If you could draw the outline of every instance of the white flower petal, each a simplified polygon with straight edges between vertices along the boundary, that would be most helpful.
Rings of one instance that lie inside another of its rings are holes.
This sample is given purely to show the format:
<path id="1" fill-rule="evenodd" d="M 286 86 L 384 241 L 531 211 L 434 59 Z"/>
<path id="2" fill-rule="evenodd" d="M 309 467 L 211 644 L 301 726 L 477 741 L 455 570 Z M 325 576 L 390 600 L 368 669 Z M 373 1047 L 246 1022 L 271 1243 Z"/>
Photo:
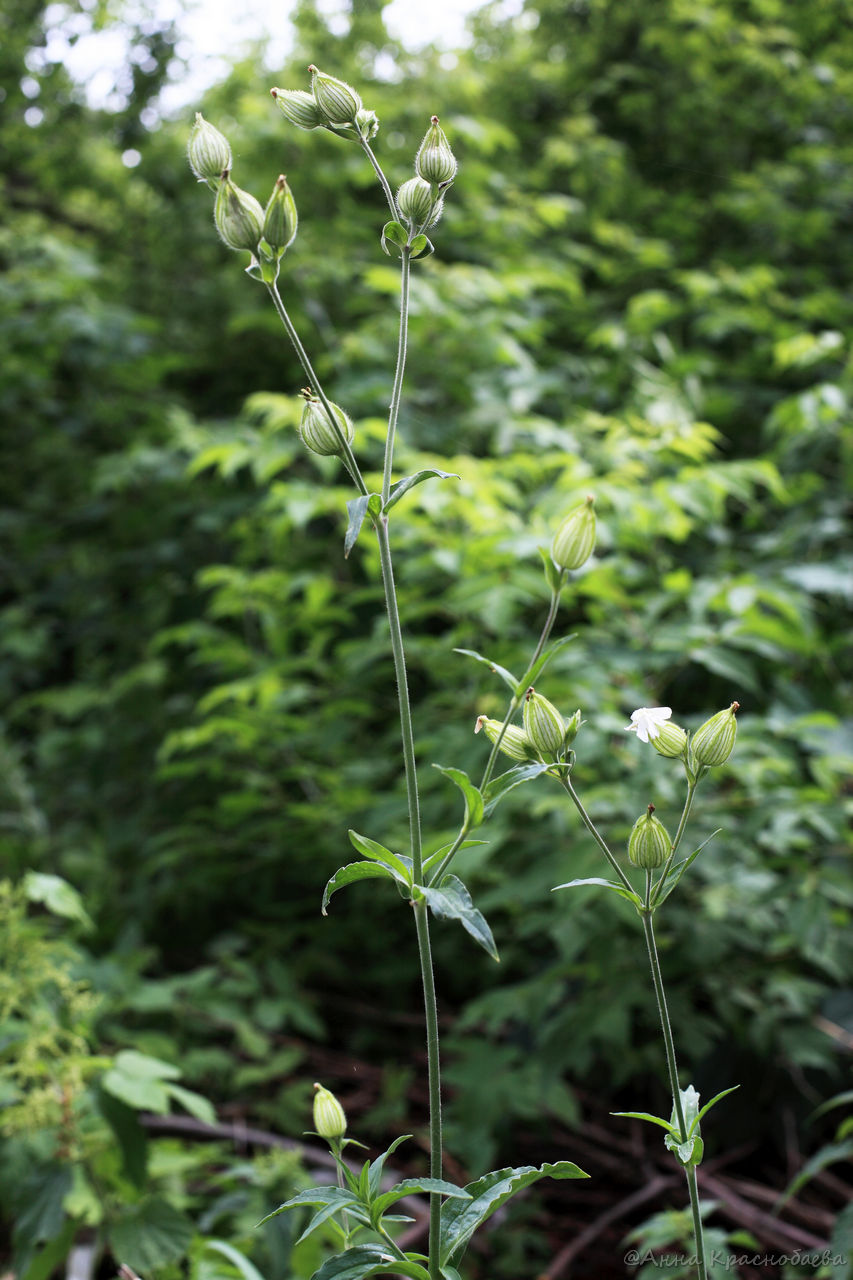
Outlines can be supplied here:
<path id="1" fill-rule="evenodd" d="M 672 716 L 672 709 L 668 707 L 659 707 L 655 708 L 640 708 L 631 713 L 632 725 L 625 727 L 630 731 L 636 731 L 639 740 L 646 743 L 658 737 L 660 733 L 660 727 Z"/>

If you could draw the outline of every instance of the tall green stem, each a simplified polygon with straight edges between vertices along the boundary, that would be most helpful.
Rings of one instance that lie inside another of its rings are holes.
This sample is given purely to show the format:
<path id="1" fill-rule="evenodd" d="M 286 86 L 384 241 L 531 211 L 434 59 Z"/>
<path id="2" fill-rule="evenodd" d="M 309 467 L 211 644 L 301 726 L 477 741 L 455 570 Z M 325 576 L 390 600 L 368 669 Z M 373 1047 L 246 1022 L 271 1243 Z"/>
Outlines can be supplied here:
<path id="1" fill-rule="evenodd" d="M 396 369 L 390 405 L 384 460 L 382 492 L 382 500 L 383 506 L 387 503 L 390 493 L 393 463 L 393 454 L 407 352 L 410 272 L 411 258 L 409 248 L 402 249 L 401 274 L 400 319 Z"/>
<path id="2" fill-rule="evenodd" d="M 653 927 L 653 912 L 647 908 L 640 913 L 642 921 L 665 1046 L 668 1073 L 676 1117 L 682 1138 L 686 1138 L 687 1132 L 678 1080 L 677 1067 L 674 1043 Z M 691 1203 L 697 1259 L 697 1275 L 700 1280 L 706 1280 L 707 1275 L 705 1259 L 703 1228 L 700 1211 L 697 1180 L 695 1168 L 691 1166 L 685 1170 Z"/>
<path id="3" fill-rule="evenodd" d="M 561 782 L 577 809 L 581 819 L 607 859 L 615 873 L 625 887 L 633 892 L 633 886 L 605 841 L 598 831 L 575 790 L 569 776 L 565 776 Z"/>
<path id="4" fill-rule="evenodd" d="M 367 140 L 362 138 L 359 143 L 371 164 L 383 189 L 393 220 L 399 219 L 399 213 L 390 185 Z"/>

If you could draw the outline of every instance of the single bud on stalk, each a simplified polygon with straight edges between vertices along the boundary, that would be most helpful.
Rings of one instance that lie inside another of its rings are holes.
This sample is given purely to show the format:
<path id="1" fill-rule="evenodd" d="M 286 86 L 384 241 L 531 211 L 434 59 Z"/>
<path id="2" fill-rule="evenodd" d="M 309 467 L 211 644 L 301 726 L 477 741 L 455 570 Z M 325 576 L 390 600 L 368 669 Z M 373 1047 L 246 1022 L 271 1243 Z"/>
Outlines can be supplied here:
<path id="1" fill-rule="evenodd" d="M 409 222 L 411 226 L 419 228 L 427 222 L 433 207 L 434 201 L 432 188 L 429 183 L 418 177 L 414 177 L 402 184 L 397 193 L 397 202 L 400 212 Z"/>
<path id="2" fill-rule="evenodd" d="M 730 707 L 715 714 L 702 725 L 693 736 L 691 743 L 691 753 L 696 763 L 708 766 L 719 766 L 728 759 L 734 748 L 737 731 L 736 713 L 739 709 L 739 702 L 733 702 Z"/>
<path id="3" fill-rule="evenodd" d="M 458 167 L 457 162 L 446 137 L 439 124 L 439 117 L 433 116 L 428 130 L 416 155 L 415 164 L 416 175 L 428 182 L 440 185 L 447 185 L 454 179 Z"/>
<path id="4" fill-rule="evenodd" d="M 562 751 L 565 742 L 566 726 L 562 716 L 552 703 L 530 687 L 526 692 L 523 713 L 524 728 L 527 736 L 543 757 L 554 757 Z"/>
<path id="5" fill-rule="evenodd" d="M 565 517 L 559 527 L 553 541 L 551 554 L 554 562 L 559 568 L 567 570 L 577 570 L 590 558 L 595 546 L 596 523 L 593 508 L 594 499 L 589 495 L 583 503 L 578 504 Z"/>
<path id="6" fill-rule="evenodd" d="M 670 838 L 663 824 L 654 817 L 654 805 L 649 805 L 647 812 L 638 819 L 630 834 L 628 844 L 628 855 L 632 864 L 647 869 L 654 869 L 662 865 L 669 857 L 672 847 Z"/>
<path id="7" fill-rule="evenodd" d="M 368 141 L 375 137 L 379 129 L 379 119 L 375 111 L 363 108 L 356 113 L 355 122 L 357 132 L 362 139 Z"/>
<path id="8" fill-rule="evenodd" d="M 323 122 L 334 125 L 355 124 L 357 113 L 363 109 L 363 103 L 357 91 L 344 82 L 321 72 L 313 65 L 308 68 L 312 76 L 312 90 L 318 108 L 323 118 Z"/>
<path id="9" fill-rule="evenodd" d="M 285 176 L 279 175 L 264 214 L 263 237 L 271 249 L 278 255 L 282 254 L 294 240 L 296 234 L 298 221 L 296 206 Z"/>
<path id="10" fill-rule="evenodd" d="M 664 757 L 675 758 L 683 756 L 688 740 L 688 736 L 684 729 L 675 723 L 667 721 L 658 725 L 658 733 L 656 737 L 649 736 L 649 740 L 657 752 Z"/>
<path id="11" fill-rule="evenodd" d="M 578 708 L 571 718 L 566 723 L 564 739 L 564 747 L 569 747 L 576 737 L 582 722 L 582 713 Z"/>
<path id="12" fill-rule="evenodd" d="M 529 762 L 537 759 L 537 753 L 524 730 L 515 725 L 508 725 L 500 741 L 500 750 L 510 758 L 522 762 Z M 502 728 L 502 723 L 481 714 L 477 719 L 475 727 L 475 733 L 483 731 L 488 739 L 493 743 L 497 742 Z"/>
<path id="13" fill-rule="evenodd" d="M 341 440 L 330 422 L 325 408 L 308 390 L 302 393 L 306 398 L 299 429 L 302 440 L 311 451 L 323 456 L 340 455 L 343 451 Z M 350 419 L 343 409 L 332 403 L 331 407 L 339 426 L 341 434 L 348 444 L 353 442 L 354 428 Z"/>
<path id="14" fill-rule="evenodd" d="M 312 93 L 301 90 L 290 90 L 273 87 L 269 92 L 287 120 L 298 127 L 307 130 L 312 130 L 324 125 L 326 121 Z"/>
<path id="15" fill-rule="evenodd" d="M 318 1135 L 328 1140 L 333 1140 L 342 1138 L 346 1132 L 347 1122 L 344 1110 L 334 1094 L 316 1082 L 314 1086 L 315 1093 L 313 1105 L 313 1121 L 315 1130 Z"/>
<path id="16" fill-rule="evenodd" d="M 218 189 L 224 173 L 232 168 L 232 155 L 230 146 L 224 135 L 207 121 L 200 113 L 196 113 L 195 120 L 189 139 L 187 151 L 190 167 L 200 182 L 205 182 L 214 192 Z"/>
<path id="17" fill-rule="evenodd" d="M 236 186 L 228 177 L 224 177 L 217 192 L 214 213 L 215 224 L 223 241 L 231 248 L 255 253 L 263 232 L 264 212 L 258 201 L 250 194 Z"/>

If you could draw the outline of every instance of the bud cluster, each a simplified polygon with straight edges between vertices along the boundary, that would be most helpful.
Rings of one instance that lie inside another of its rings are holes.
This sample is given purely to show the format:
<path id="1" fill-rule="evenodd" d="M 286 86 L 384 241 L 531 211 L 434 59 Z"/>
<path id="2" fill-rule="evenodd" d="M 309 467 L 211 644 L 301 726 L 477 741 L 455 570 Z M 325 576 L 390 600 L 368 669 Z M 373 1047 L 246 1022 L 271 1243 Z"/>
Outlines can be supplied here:
<path id="1" fill-rule="evenodd" d="M 319 70 L 312 64 L 308 69 L 312 77 L 311 91 L 283 89 L 274 87 L 269 92 L 287 120 L 298 127 L 307 130 L 322 128 L 351 139 L 367 141 L 376 135 L 379 125 L 378 117 L 374 111 L 364 108 L 360 95 L 352 86 Z"/>
<path id="2" fill-rule="evenodd" d="M 252 271 L 267 283 L 274 283 L 278 273 L 279 260 L 295 238 L 298 219 L 294 200 L 284 175 L 279 175 L 265 210 L 255 197 L 235 184 L 231 178 L 232 154 L 230 146 L 223 134 L 197 113 L 188 144 L 188 158 L 192 171 L 215 192 L 214 221 L 221 238 L 227 246 L 238 251 L 248 251 L 253 257 Z"/>
<path id="3" fill-rule="evenodd" d="M 507 725 L 501 737 L 502 723 L 484 715 L 478 716 L 474 733 L 482 731 L 492 743 L 500 742 L 500 750 L 511 759 L 525 763 L 540 761 L 562 764 L 582 722 L 579 708 L 569 720 L 565 720 L 553 703 L 539 694 L 532 687 L 527 690 L 523 711 L 523 728 L 512 724 Z"/>
<path id="4" fill-rule="evenodd" d="M 436 115 L 433 118 L 415 157 L 415 176 L 402 184 L 397 193 L 396 201 L 401 217 L 407 222 L 410 233 L 414 236 L 436 223 L 441 215 L 445 193 L 456 175 L 458 164 Z"/>

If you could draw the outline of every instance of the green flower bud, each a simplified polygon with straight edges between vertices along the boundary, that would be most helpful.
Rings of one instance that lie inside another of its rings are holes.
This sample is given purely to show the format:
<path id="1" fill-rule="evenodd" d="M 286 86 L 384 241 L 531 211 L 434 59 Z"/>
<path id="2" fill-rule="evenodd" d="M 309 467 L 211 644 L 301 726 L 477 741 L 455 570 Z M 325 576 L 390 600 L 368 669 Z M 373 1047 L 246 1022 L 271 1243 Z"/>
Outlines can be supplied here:
<path id="1" fill-rule="evenodd" d="M 537 753 L 526 733 L 519 727 L 515 725 L 508 725 L 500 743 L 500 750 L 510 758 L 522 762 L 529 762 L 537 758 Z M 483 731 L 488 739 L 494 744 L 497 740 L 502 728 L 502 722 L 480 715 L 477 720 L 475 727 L 475 733 Z"/>
<path id="2" fill-rule="evenodd" d="M 432 184 L 447 185 L 454 179 L 458 167 L 457 162 L 446 137 L 439 125 L 439 117 L 433 116 L 428 130 L 416 155 L 415 164 L 416 175 Z"/>
<path id="3" fill-rule="evenodd" d="M 556 565 L 561 569 L 577 570 L 590 558 L 595 546 L 596 523 L 593 508 L 594 499 L 589 495 L 583 503 L 578 504 L 565 517 L 559 527 L 553 541 L 551 555 Z"/>
<path id="4" fill-rule="evenodd" d="M 543 757 L 554 757 L 562 751 L 565 742 L 566 726 L 562 716 L 552 703 L 530 687 L 526 692 L 523 713 L 523 721 L 526 734 L 535 747 Z"/>
<path id="5" fill-rule="evenodd" d="M 251 195 L 238 187 L 228 178 L 224 178 L 220 184 L 217 193 L 214 212 L 215 224 L 223 241 L 234 250 L 246 250 L 255 253 L 263 233 L 264 213 L 258 201 Z"/>
<path id="6" fill-rule="evenodd" d="M 281 174 L 277 180 L 264 214 L 263 237 L 271 249 L 277 254 L 283 253 L 295 238 L 298 221 L 295 203 L 285 176 Z"/>
<path id="7" fill-rule="evenodd" d="M 628 855 L 632 864 L 647 869 L 654 869 L 662 865 L 669 857 L 672 846 L 669 835 L 661 822 L 653 816 L 654 806 L 649 804 L 647 812 L 638 819 L 630 834 L 628 844 Z"/>
<path id="8" fill-rule="evenodd" d="M 367 141 L 371 140 L 378 133 L 379 127 L 379 119 L 375 111 L 363 108 L 356 113 L 355 121 L 356 129 L 360 137 Z"/>
<path id="9" fill-rule="evenodd" d="M 315 98 L 311 93 L 301 90 L 290 90 L 273 87 L 270 92 L 276 103 L 289 122 L 305 130 L 313 130 L 326 124 L 326 119 L 318 107 Z"/>
<path id="10" fill-rule="evenodd" d="M 566 722 L 564 741 L 564 747 L 569 747 L 576 737 L 582 722 L 582 714 L 580 709 L 577 709 L 573 716 Z"/>
<path id="11" fill-rule="evenodd" d="M 215 192 L 218 188 L 224 172 L 230 171 L 232 164 L 232 155 L 229 143 L 222 133 L 204 119 L 201 113 L 196 113 L 195 120 L 188 143 L 187 151 L 190 167 L 200 182 L 205 182 Z"/>
<path id="12" fill-rule="evenodd" d="M 732 753 L 735 743 L 737 731 L 736 713 L 739 709 L 739 702 L 733 702 L 730 707 L 715 714 L 702 724 L 693 736 L 691 743 L 691 753 L 696 763 L 708 766 L 716 766 L 725 762 Z"/>
<path id="13" fill-rule="evenodd" d="M 308 68 L 312 75 L 312 89 L 317 106 L 323 118 L 323 122 L 333 125 L 355 124 L 357 113 L 363 109 L 363 103 L 358 93 L 350 86 L 344 82 L 321 72 L 313 65 Z"/>
<path id="14" fill-rule="evenodd" d="M 433 208 L 434 200 L 432 188 L 429 183 L 418 177 L 414 177 L 402 184 L 397 193 L 397 203 L 401 213 L 409 222 L 412 227 L 422 227 L 427 221 Z"/>
<path id="15" fill-rule="evenodd" d="M 688 740 L 688 736 L 684 729 L 675 723 L 668 721 L 658 725 L 658 736 L 648 738 L 656 751 L 664 757 L 673 758 L 681 757 L 684 753 Z"/>
<path id="16" fill-rule="evenodd" d="M 313 1121 L 315 1130 L 318 1135 L 328 1140 L 341 1139 L 346 1132 L 347 1124 L 346 1116 L 343 1108 L 337 1099 L 333 1094 L 318 1083 L 314 1083 L 315 1094 L 313 1105 Z"/>
<path id="17" fill-rule="evenodd" d="M 302 440 L 311 451 L 324 456 L 340 455 L 343 451 L 340 437 L 331 424 L 325 408 L 308 390 L 303 392 L 306 399 L 299 428 Z M 345 411 L 335 404 L 330 404 L 338 423 L 341 435 L 350 444 L 354 437 L 354 426 Z"/>

